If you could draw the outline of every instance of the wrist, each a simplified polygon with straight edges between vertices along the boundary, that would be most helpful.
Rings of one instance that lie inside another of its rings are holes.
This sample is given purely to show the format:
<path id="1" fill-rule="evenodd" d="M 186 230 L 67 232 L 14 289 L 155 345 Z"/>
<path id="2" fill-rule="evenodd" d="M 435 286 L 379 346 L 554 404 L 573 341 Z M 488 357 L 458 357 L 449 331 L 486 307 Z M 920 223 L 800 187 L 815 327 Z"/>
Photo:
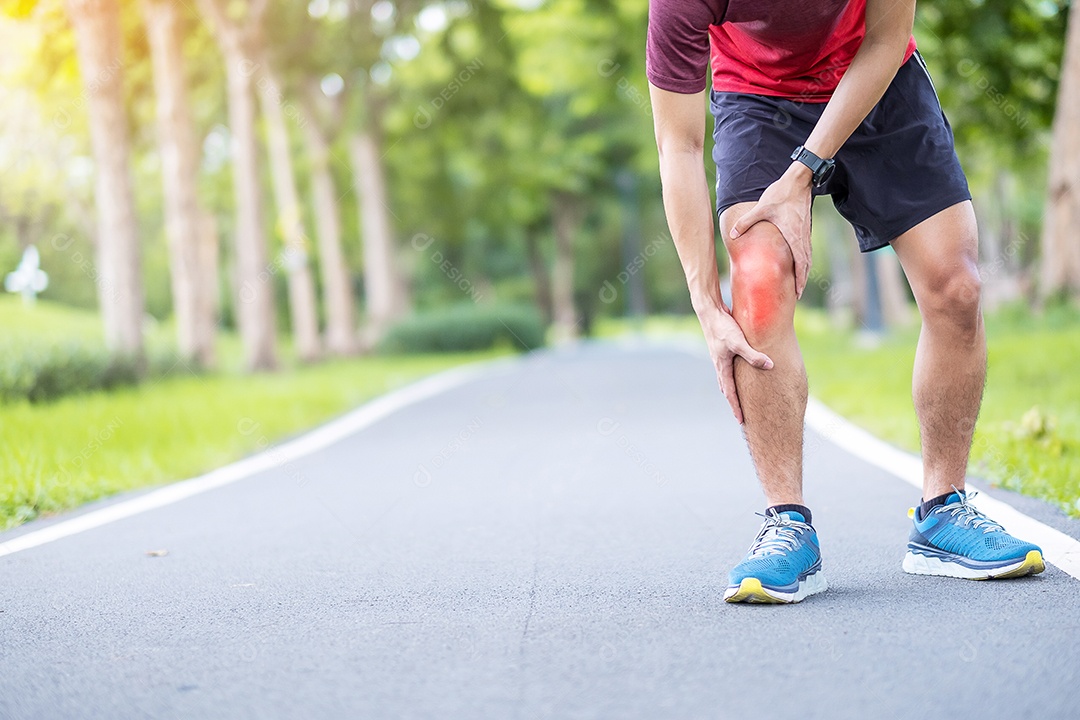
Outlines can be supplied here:
<path id="1" fill-rule="evenodd" d="M 722 314 L 726 312 L 722 299 L 717 294 L 709 293 L 705 293 L 698 295 L 691 294 L 691 304 L 694 311 L 699 319 L 707 318 L 716 314 Z"/>
<path id="2" fill-rule="evenodd" d="M 800 183 L 807 182 L 806 172 L 796 166 L 801 165 L 809 172 L 808 184 L 813 187 L 823 187 L 831 177 L 835 168 L 835 160 L 827 157 L 823 158 L 804 146 L 799 146 L 791 154 L 792 165 L 797 167 L 789 167 L 790 172 L 795 173 L 796 181 Z"/>
<path id="3" fill-rule="evenodd" d="M 797 160 L 792 162 L 785 173 L 785 177 L 798 184 L 808 188 L 812 186 L 813 180 L 813 173 L 808 166 Z"/>

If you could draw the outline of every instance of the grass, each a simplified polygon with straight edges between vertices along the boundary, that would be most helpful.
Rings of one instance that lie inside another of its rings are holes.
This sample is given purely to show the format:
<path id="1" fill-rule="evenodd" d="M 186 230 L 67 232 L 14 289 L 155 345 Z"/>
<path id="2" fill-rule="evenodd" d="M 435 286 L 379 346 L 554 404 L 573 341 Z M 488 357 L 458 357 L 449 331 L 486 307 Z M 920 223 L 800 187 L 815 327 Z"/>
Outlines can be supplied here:
<path id="1" fill-rule="evenodd" d="M 152 379 L 139 386 L 69 396 L 52 403 L 32 404 L 22 401 L 0 405 L 0 530 L 122 491 L 191 477 L 235 460 L 284 437 L 319 424 L 378 395 L 432 373 L 467 362 L 494 357 L 507 351 L 428 355 L 388 355 L 333 361 L 311 366 L 296 366 L 287 347 L 282 352 L 287 371 L 276 374 L 243 375 L 232 370 L 240 364 L 238 339 L 226 334 L 219 346 L 225 371 L 195 375 L 178 366 L 166 376 Z M 16 298 L 4 298 L 0 305 L 0 344 L 17 346 L 75 340 L 93 343 L 101 341 L 100 320 L 96 314 L 44 303 L 24 310 Z M 170 342 L 171 328 L 160 326 L 150 330 L 147 343 L 165 347 Z"/>
<path id="2" fill-rule="evenodd" d="M 1049 501 L 1075 516 L 1080 516 L 1080 372 L 1076 372 L 1080 349 L 1080 312 L 1060 306 L 1037 316 L 1022 308 L 1007 308 L 988 316 L 989 378 L 972 449 L 970 472 L 996 485 Z M 854 333 L 834 329 L 822 312 L 800 309 L 795 321 L 808 372 L 811 393 L 848 419 L 888 441 L 916 453 L 919 448 L 919 435 L 910 392 L 917 327 L 896 332 L 874 346 L 866 347 Z M 664 334 L 681 330 L 701 336 L 694 317 L 645 320 L 645 331 Z M 629 322 L 607 321 L 600 325 L 602 334 L 611 335 L 628 328 Z"/>

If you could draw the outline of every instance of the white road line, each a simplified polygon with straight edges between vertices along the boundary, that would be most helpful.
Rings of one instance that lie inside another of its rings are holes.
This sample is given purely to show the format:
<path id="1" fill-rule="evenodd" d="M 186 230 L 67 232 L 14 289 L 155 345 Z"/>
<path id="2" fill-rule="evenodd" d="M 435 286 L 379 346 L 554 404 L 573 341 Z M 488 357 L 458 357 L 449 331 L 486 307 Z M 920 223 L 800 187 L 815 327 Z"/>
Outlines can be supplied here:
<path id="1" fill-rule="evenodd" d="M 498 368 L 513 364 L 513 359 L 497 359 L 473 364 L 445 371 L 379 397 L 349 413 L 297 438 L 201 476 L 177 482 L 162 488 L 44 528 L 21 535 L 0 544 L 0 557 L 39 546 L 182 500 L 283 465 L 321 450 L 370 426 L 403 408 L 465 384 Z"/>
<path id="2" fill-rule="evenodd" d="M 864 461 L 896 476 L 921 490 L 922 486 L 922 464 L 920 459 L 885 442 L 854 425 L 828 408 L 815 398 L 810 398 L 806 415 L 806 425 L 836 445 Z M 1016 535 L 1041 547 L 1046 560 L 1076 579 L 1080 579 L 1080 542 L 1073 538 L 1030 517 L 1010 505 L 981 492 L 972 502 L 976 506 Z M 966 488 L 977 490 L 969 481 Z"/>

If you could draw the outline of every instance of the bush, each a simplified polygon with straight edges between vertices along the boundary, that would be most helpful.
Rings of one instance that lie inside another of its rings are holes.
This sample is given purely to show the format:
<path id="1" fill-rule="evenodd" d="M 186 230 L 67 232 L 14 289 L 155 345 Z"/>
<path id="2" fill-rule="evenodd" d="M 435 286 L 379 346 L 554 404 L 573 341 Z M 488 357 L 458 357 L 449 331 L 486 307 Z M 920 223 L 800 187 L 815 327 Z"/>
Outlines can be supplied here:
<path id="1" fill-rule="evenodd" d="M 538 311 L 529 305 L 501 305 L 497 306 L 477 305 L 470 303 L 421 313 L 411 316 L 389 330 L 379 347 L 381 353 L 395 353 L 458 352 L 489 349 L 499 347 L 511 347 L 518 350 L 527 351 L 543 346 L 545 334 L 544 323 Z"/>
<path id="2" fill-rule="evenodd" d="M 133 356 L 111 355 L 104 347 L 73 342 L 63 344 L 22 347 L 0 345 L 0 402 L 11 402 L 24 399 L 34 403 L 50 401 L 71 394 L 96 390 L 105 390 L 138 383 L 143 375 L 139 360 Z M 151 353 L 145 364 L 147 375 L 163 375 L 172 365 L 171 353 Z"/>

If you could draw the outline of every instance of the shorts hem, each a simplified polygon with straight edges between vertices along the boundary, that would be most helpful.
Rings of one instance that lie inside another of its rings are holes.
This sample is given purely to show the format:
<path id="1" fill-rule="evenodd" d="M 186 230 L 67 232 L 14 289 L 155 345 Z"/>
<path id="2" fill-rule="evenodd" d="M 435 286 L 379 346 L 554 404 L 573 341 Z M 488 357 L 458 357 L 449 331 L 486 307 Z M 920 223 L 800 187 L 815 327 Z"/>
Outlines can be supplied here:
<path id="1" fill-rule="evenodd" d="M 717 222 L 723 213 L 723 212 L 734 205 L 737 204 L 749 202 L 757 202 L 760 198 L 764 191 L 762 190 L 753 195 L 743 199 L 744 196 L 738 196 L 734 199 L 726 199 L 722 205 L 718 203 L 716 211 Z"/>
<path id="2" fill-rule="evenodd" d="M 933 216 L 958 204 L 972 199 L 970 192 L 965 192 L 933 205 L 928 205 L 929 210 L 916 214 L 911 218 L 907 218 L 895 228 L 890 228 L 884 235 L 890 239 L 882 241 L 876 237 L 874 245 L 864 248 L 860 242 L 860 251 L 865 253 L 880 249 L 890 244 L 902 235 Z"/>

